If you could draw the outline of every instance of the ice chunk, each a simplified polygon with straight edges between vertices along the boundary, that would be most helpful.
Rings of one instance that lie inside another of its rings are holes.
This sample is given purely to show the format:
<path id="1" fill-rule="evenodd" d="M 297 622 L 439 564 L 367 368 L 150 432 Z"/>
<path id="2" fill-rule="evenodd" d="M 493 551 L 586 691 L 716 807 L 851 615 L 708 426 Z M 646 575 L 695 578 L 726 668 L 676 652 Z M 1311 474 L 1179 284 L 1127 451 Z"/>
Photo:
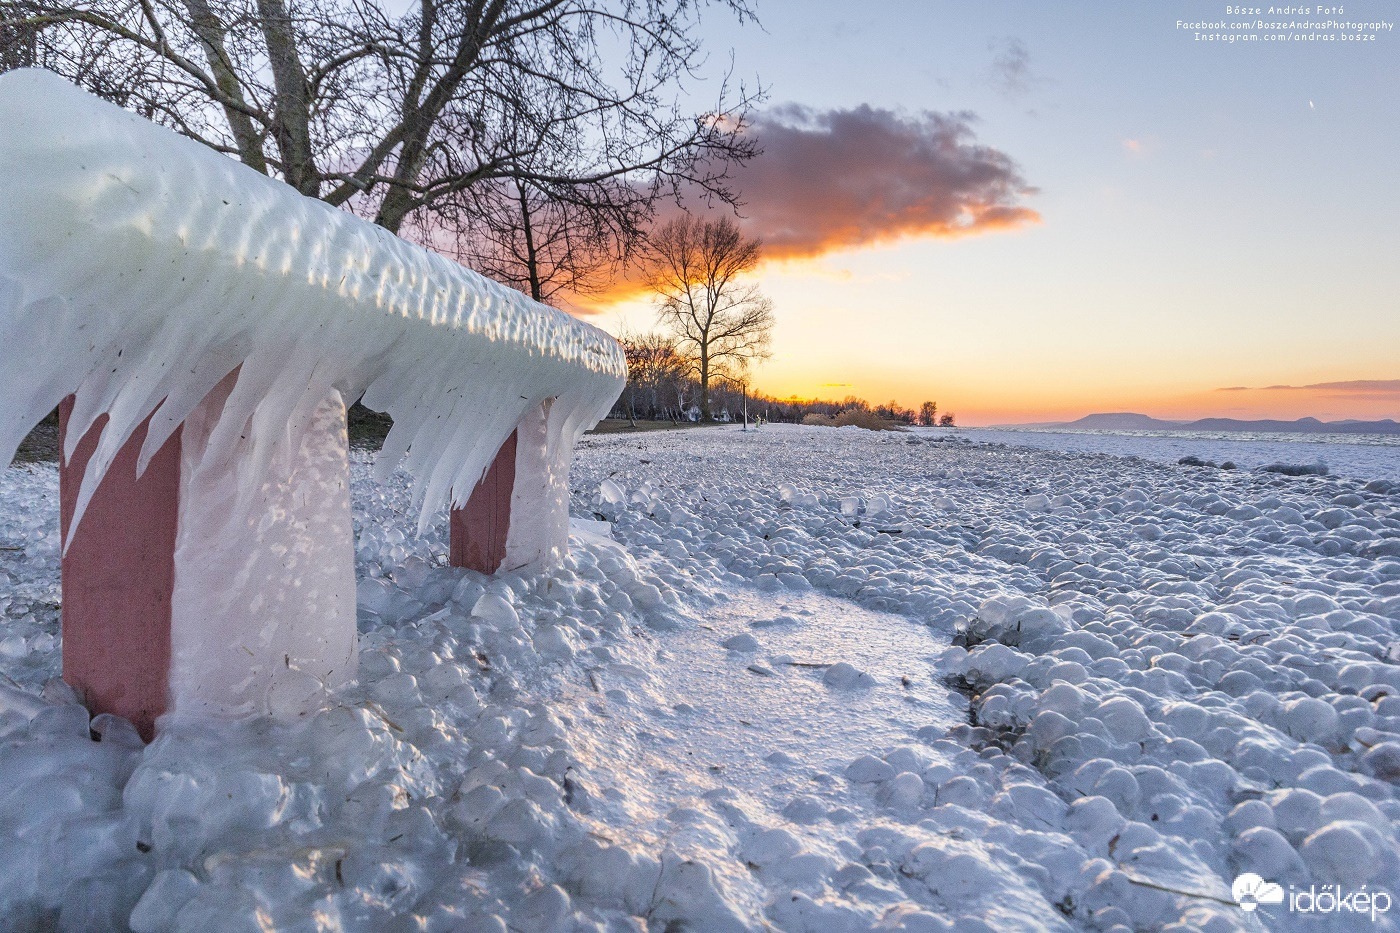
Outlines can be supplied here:
<path id="1" fill-rule="evenodd" d="M 1261 466 L 1257 468 L 1259 472 L 1275 473 L 1290 476 L 1304 476 L 1311 475 L 1324 476 L 1328 474 L 1330 468 L 1324 463 L 1319 461 L 1311 464 L 1292 464 L 1280 462 L 1275 462 Z"/>
<path id="2" fill-rule="evenodd" d="M 1140 742 L 1150 734 L 1152 729 L 1151 722 L 1137 703 L 1126 697 L 1116 697 L 1098 705 L 1094 714 L 1105 726 L 1114 737 L 1122 742 Z"/>
<path id="3" fill-rule="evenodd" d="M 846 767 L 845 774 L 850 781 L 857 783 L 875 783 L 893 779 L 896 775 L 894 768 L 886 762 L 872 756 L 863 756 Z"/>
<path id="4" fill-rule="evenodd" d="M 1347 821 L 1337 821 L 1327 825 L 1308 836 L 1302 843 L 1299 852 L 1312 875 L 1322 881 L 1337 883 L 1351 887 L 1363 884 L 1373 876 L 1379 867 L 1376 863 L 1376 852 L 1366 838 L 1372 830 L 1364 824 Z"/>
<path id="5" fill-rule="evenodd" d="M 746 633 L 740 633 L 723 640 L 720 645 L 728 650 L 738 652 L 752 652 L 759 650 L 759 642 L 753 635 Z"/>
<path id="6" fill-rule="evenodd" d="M 612 539 L 612 522 L 574 517 L 570 517 L 570 532 L 586 535 L 592 538 Z"/>
<path id="7" fill-rule="evenodd" d="M 471 612 L 472 617 L 495 627 L 510 630 L 518 628 L 520 624 L 519 614 L 511 604 L 498 593 L 489 591 L 482 594 L 473 605 Z"/>
<path id="8" fill-rule="evenodd" d="M 27 692 L 4 684 L 0 684 L 0 715 L 14 714 L 26 720 L 32 719 L 50 706 L 43 699 Z"/>
<path id="9" fill-rule="evenodd" d="M 130 928 L 137 933 L 157 933 L 174 928 L 176 916 L 180 909 L 193 898 L 199 887 L 198 879 L 191 873 L 183 869 L 168 869 L 160 872 L 139 900 L 129 919 Z"/>
<path id="10" fill-rule="evenodd" d="M 1323 743 L 1335 733 L 1339 722 L 1337 713 L 1334 707 L 1318 698 L 1305 697 L 1285 703 L 1278 714 L 1279 724 L 1288 734 L 1301 741 Z"/>
<path id="11" fill-rule="evenodd" d="M 857 668 L 851 664 L 843 661 L 832 664 L 826 670 L 823 676 L 823 681 L 827 686 L 841 688 L 866 688 L 874 685 L 876 681 L 870 674 Z"/>
<path id="12" fill-rule="evenodd" d="M 625 489 L 611 479 L 604 479 L 599 488 L 599 498 L 605 503 L 616 505 L 625 505 L 627 501 L 627 494 Z"/>

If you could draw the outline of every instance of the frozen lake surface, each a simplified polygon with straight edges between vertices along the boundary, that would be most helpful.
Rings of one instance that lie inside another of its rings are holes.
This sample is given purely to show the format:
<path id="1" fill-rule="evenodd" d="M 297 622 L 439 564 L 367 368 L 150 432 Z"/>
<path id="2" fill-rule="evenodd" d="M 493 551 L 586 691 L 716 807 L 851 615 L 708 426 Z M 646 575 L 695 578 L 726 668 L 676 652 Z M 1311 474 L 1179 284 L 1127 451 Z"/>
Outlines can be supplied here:
<path id="1" fill-rule="evenodd" d="M 1400 435 L 1378 435 L 1215 432 L 1190 434 L 1183 432 L 1007 430 L 968 428 L 958 432 L 969 439 L 1056 450 L 1107 454 L 1123 457 L 1137 457 L 1171 464 L 1188 455 L 1219 463 L 1230 461 L 1245 470 L 1269 464 L 1326 464 L 1332 474 L 1366 480 L 1381 479 L 1400 482 Z"/>
<path id="2" fill-rule="evenodd" d="M 585 437 L 570 480 L 579 523 L 567 567 L 491 578 L 446 567 L 445 520 L 419 539 L 405 476 L 376 486 L 364 461 L 353 465 L 361 651 L 359 681 L 298 722 L 168 720 L 149 747 L 121 720 L 88 717 L 54 679 L 59 672 L 56 471 L 45 465 L 0 473 L 0 867 L 0 930 L 177 931 L 771 931 L 829 933 L 892 931 L 1397 930 L 1395 910 L 1302 912 L 1296 899 L 1246 912 L 1233 902 L 1231 881 L 1250 871 L 1286 891 L 1400 894 L 1400 497 L 1384 482 L 1193 468 L 1109 455 L 846 429 L 770 426 Z"/>

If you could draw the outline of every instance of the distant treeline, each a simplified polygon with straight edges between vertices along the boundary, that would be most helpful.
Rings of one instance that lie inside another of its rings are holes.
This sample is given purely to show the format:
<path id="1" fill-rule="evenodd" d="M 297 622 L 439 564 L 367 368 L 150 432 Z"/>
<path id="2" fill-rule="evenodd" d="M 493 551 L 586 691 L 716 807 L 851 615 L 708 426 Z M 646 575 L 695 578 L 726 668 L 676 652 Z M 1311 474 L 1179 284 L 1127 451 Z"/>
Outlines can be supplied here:
<path id="1" fill-rule="evenodd" d="M 664 335 L 651 334 L 620 337 L 627 355 L 630 377 L 610 416 L 617 418 L 650 421 L 692 421 L 700 419 L 700 384 L 693 371 L 693 365 L 678 353 L 674 343 Z M 746 402 L 749 419 L 798 424 L 812 416 L 810 423 L 827 423 L 845 413 L 867 413 L 885 421 L 904 424 L 954 426 L 954 414 L 939 412 L 936 402 L 926 401 L 918 409 L 904 408 L 894 401 L 877 405 L 851 395 L 841 400 L 778 399 L 748 385 L 741 377 L 711 374 L 710 397 L 712 416 L 719 421 L 743 421 Z"/>

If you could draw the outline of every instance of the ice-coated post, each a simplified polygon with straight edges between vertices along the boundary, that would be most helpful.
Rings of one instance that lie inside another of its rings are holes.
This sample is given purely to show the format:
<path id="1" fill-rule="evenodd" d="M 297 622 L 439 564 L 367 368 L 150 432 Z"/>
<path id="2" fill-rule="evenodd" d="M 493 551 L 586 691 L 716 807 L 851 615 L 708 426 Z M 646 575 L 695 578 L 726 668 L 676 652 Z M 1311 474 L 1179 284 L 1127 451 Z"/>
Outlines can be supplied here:
<path id="1" fill-rule="evenodd" d="M 450 510 L 450 564 L 488 574 L 561 560 L 568 544 L 567 483 L 572 446 L 565 441 L 550 399 L 527 414 L 498 450 L 492 462 L 473 489 L 466 506 Z"/>
<path id="2" fill-rule="evenodd" d="M 292 714 L 309 706 L 317 695 L 352 678 L 356 663 L 355 593 L 344 402 L 334 391 L 316 407 L 297 454 L 253 491 L 237 488 L 230 460 L 204 457 L 212 429 L 237 379 L 236 371 L 218 385 L 171 437 L 137 478 L 137 459 L 146 435 L 145 424 L 128 439 L 103 477 L 76 528 L 71 527 L 81 479 L 108 419 L 101 415 L 60 468 L 61 521 L 67 547 L 62 560 L 63 674 L 94 713 L 111 712 L 130 719 L 149 741 L 157 718 L 169 709 L 219 714 Z M 60 433 L 66 436 L 72 400 L 60 408 Z M 240 493 L 254 498 L 253 509 L 234 507 Z M 247 444 L 238 444 L 231 459 L 253 455 Z"/>
<path id="3" fill-rule="evenodd" d="M 568 547 L 568 462 L 579 435 L 606 414 L 626 383 L 622 346 L 600 330 L 460 266 L 36 69 L 15 69 L 0 80 L 0 385 L 0 461 L 9 458 L 36 421 L 67 397 L 62 493 L 65 674 L 96 711 L 129 715 L 149 737 L 162 711 L 292 715 L 353 676 L 356 662 L 354 559 L 344 400 L 356 398 L 394 418 L 375 472 L 385 480 L 402 461 L 420 491 L 420 532 L 447 502 L 491 504 L 488 534 L 457 518 L 457 559 L 492 571 L 553 563 Z M 466 501 L 476 469 L 498 459 L 493 492 Z M 495 451 L 510 429 L 515 429 L 515 453 Z"/>
<path id="4" fill-rule="evenodd" d="M 258 453 L 245 439 L 224 459 L 206 452 L 234 382 L 225 379 L 190 415 L 182 430 L 181 506 L 175 554 L 176 584 L 172 604 L 171 695 L 175 710 L 218 714 L 266 714 L 286 718 L 313 708 L 323 693 L 353 680 L 358 666 L 353 526 L 350 501 L 346 404 L 334 388 L 316 405 L 293 456 L 273 460 L 261 484 L 251 489 L 239 489 L 237 463 Z"/>

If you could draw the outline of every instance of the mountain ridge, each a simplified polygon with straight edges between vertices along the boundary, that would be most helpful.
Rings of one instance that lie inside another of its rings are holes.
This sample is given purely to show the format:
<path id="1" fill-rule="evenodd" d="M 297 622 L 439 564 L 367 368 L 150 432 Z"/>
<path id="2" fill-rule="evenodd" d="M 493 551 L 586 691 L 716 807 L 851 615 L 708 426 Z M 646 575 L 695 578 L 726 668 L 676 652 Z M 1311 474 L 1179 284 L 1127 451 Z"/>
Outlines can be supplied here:
<path id="1" fill-rule="evenodd" d="M 1189 421 L 1160 419 L 1138 413 L 1125 412 L 1091 414 L 1073 421 L 992 425 L 996 428 L 1011 429 L 1127 430 L 1286 433 L 1393 434 L 1400 434 L 1400 422 L 1390 419 L 1366 421 L 1353 419 L 1325 422 L 1313 417 L 1305 417 L 1290 421 L 1271 419 L 1247 420 L 1215 417 Z"/>

